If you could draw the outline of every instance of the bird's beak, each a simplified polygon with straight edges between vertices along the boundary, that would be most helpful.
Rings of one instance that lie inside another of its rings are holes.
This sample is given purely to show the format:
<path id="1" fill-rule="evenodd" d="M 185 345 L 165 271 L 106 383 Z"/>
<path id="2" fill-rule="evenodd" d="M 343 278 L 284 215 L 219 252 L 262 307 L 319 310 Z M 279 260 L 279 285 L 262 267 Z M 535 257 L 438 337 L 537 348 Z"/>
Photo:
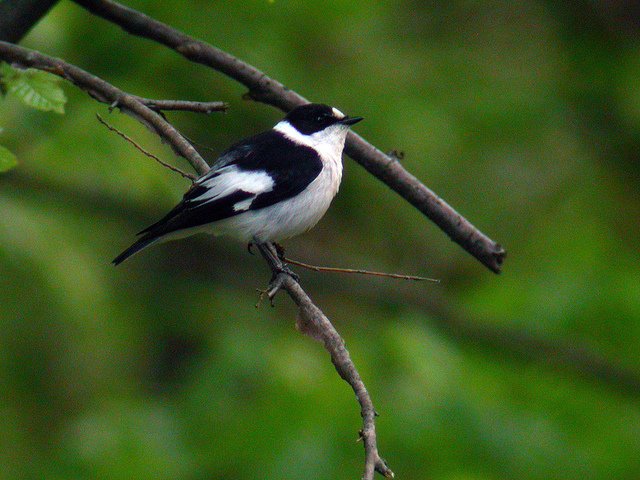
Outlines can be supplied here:
<path id="1" fill-rule="evenodd" d="M 342 119 L 337 122 L 337 123 L 349 126 L 353 125 L 363 120 L 363 117 L 353 117 L 347 116 Z"/>

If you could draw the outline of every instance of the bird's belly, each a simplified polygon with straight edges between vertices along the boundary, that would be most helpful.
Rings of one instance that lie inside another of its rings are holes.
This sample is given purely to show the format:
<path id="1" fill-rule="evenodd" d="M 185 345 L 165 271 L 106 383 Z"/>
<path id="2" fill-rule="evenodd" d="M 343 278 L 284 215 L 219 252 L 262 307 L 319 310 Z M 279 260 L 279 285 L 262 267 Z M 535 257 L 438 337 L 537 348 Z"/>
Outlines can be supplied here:
<path id="1" fill-rule="evenodd" d="M 247 242 L 256 239 L 263 242 L 272 241 L 280 241 L 301 234 L 313 227 L 325 214 L 338 190 L 341 177 L 341 170 L 331 169 L 323 169 L 319 176 L 304 190 L 300 194 L 271 206 L 256 210 L 250 210 L 216 223 L 216 229 L 219 233 L 226 234 Z"/>

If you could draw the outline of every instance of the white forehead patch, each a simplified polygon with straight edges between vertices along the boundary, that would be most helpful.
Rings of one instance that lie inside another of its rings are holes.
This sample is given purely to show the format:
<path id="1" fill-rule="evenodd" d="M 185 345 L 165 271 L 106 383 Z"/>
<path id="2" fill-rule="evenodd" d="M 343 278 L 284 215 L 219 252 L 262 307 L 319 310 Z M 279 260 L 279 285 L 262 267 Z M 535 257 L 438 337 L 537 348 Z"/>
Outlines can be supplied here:
<path id="1" fill-rule="evenodd" d="M 339 119 L 344 119 L 345 117 L 345 115 L 340 111 L 334 107 L 332 110 L 334 117 L 338 118 Z"/>

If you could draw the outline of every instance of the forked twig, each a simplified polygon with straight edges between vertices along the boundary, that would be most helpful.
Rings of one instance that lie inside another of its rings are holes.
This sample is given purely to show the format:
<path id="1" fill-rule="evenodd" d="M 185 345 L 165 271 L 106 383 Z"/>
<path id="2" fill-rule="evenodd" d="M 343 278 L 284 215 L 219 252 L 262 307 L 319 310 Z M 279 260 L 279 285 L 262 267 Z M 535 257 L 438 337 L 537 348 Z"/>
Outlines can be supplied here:
<path id="1" fill-rule="evenodd" d="M 136 119 L 156 134 L 172 148 L 176 154 L 188 160 L 199 174 L 206 173 L 209 169 L 208 165 L 193 146 L 185 139 L 175 127 L 168 122 L 162 115 L 148 107 L 136 97 L 112 85 L 103 79 L 58 58 L 48 56 L 36 51 L 6 42 L 0 41 L 0 59 L 25 67 L 46 71 L 63 78 L 89 94 L 94 99 L 108 105 L 112 108 L 117 108 Z"/>

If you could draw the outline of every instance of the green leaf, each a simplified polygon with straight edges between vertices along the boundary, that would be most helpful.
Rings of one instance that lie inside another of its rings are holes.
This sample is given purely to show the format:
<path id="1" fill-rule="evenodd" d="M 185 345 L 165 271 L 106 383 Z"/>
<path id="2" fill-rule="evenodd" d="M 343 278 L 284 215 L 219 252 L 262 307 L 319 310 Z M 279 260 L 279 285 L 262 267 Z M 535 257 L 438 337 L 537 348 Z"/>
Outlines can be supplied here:
<path id="1" fill-rule="evenodd" d="M 13 69 L 4 63 L 0 68 L 0 75 L 2 75 L 2 82 L 9 93 L 14 95 L 20 99 L 26 105 L 39 110 L 46 111 L 52 111 L 60 114 L 64 114 L 64 106 L 67 100 L 63 90 L 58 84 L 59 78 L 50 73 L 33 69 L 21 70 Z"/>
<path id="2" fill-rule="evenodd" d="M 18 164 L 17 159 L 15 155 L 10 151 L 4 147 L 0 145 L 0 173 L 5 172 L 13 168 Z"/>

